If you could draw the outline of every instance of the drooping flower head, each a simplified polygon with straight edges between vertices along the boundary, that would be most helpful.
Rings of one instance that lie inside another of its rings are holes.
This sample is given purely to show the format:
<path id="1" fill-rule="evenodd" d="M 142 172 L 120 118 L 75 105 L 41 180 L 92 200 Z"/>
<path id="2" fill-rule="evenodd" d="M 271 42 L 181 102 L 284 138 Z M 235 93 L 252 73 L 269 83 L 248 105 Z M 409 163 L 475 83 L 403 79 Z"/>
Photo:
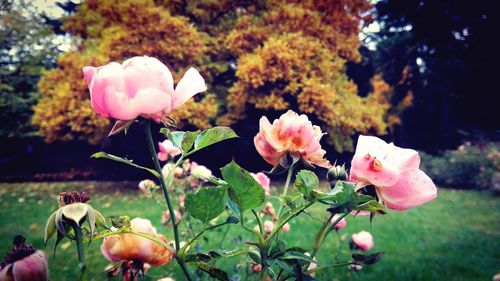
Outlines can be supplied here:
<path id="1" fill-rule="evenodd" d="M 271 165 L 276 166 L 280 163 L 280 159 L 288 154 L 293 157 L 298 158 L 302 158 L 305 162 L 326 168 L 330 168 L 330 163 L 324 157 L 326 151 L 321 149 L 320 140 L 323 134 L 319 126 L 313 126 L 306 115 L 299 115 L 293 111 L 289 110 L 278 119 L 274 120 L 272 125 L 267 118 L 263 116 L 260 120 L 260 131 L 254 138 L 254 144 L 259 154 Z"/>
<path id="2" fill-rule="evenodd" d="M 179 148 L 175 147 L 173 143 L 169 140 L 168 139 L 164 141 L 159 143 L 159 151 L 157 156 L 160 161 L 167 161 L 170 157 L 174 157 L 181 154 L 181 150 Z"/>
<path id="3" fill-rule="evenodd" d="M 104 66 L 98 67 L 87 66 L 83 68 L 83 73 L 91 95 L 91 106 L 100 116 L 121 120 L 132 120 L 139 116 L 159 121 L 177 107 L 196 94 L 206 90 L 204 79 L 195 68 L 189 68 L 174 90 L 173 77 L 168 68 L 156 58 L 145 56 L 138 56 L 129 59 L 120 64 L 116 62 L 112 62 Z"/>
<path id="4" fill-rule="evenodd" d="M 5 281 L 31 281 L 35 280 L 40 281 L 49 281 L 48 262 L 47 255 L 44 251 L 37 250 L 30 245 L 25 243 L 25 238 L 22 236 L 16 236 L 13 242 L 13 246 L 11 251 L 5 255 L 4 259 L 0 264 L 0 280 Z"/>
<path id="5" fill-rule="evenodd" d="M 170 249 L 159 243 L 143 237 L 133 234 L 126 233 L 124 234 L 115 234 L 104 238 L 101 248 L 101 252 L 105 258 L 112 262 L 127 261 L 132 261 L 136 260 L 143 263 L 147 263 L 153 266 L 159 266 L 167 263 L 172 260 L 173 254 Z M 165 243 L 169 243 L 166 238 L 156 232 L 156 228 L 154 228 L 149 220 L 140 218 L 135 218 L 130 221 L 132 231 L 153 235 L 157 239 Z"/>
<path id="6" fill-rule="evenodd" d="M 362 251 L 367 251 L 374 247 L 374 242 L 373 237 L 369 232 L 365 231 L 360 231 L 360 232 L 352 234 L 352 242 Z"/>
<path id="7" fill-rule="evenodd" d="M 429 202 L 437 197 L 437 190 L 435 185 L 432 181 L 424 172 L 419 169 L 420 159 L 418 152 L 412 149 L 399 148 L 393 144 L 388 144 L 379 138 L 370 136 L 360 136 L 357 144 L 356 151 L 351 163 L 350 180 L 358 183 L 359 186 L 374 185 L 377 193 L 380 198 L 388 208 L 396 210 L 404 210 Z"/>

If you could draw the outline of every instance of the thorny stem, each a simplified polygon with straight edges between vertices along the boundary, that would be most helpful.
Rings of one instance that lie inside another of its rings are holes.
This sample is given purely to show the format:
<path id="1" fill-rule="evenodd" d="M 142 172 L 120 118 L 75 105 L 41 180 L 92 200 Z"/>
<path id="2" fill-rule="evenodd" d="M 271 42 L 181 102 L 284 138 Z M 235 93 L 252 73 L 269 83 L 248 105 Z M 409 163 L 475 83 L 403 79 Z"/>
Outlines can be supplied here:
<path id="1" fill-rule="evenodd" d="M 170 198 L 168 191 L 168 188 L 172 182 L 174 172 L 176 168 L 182 160 L 182 155 L 177 161 L 168 175 L 167 180 L 162 176 L 162 171 L 157 155 L 151 132 L 151 124 L 149 120 L 146 120 L 144 124 L 144 128 L 149 149 L 151 154 L 155 169 L 160 176 L 161 187 L 167 204 L 170 216 L 172 222 L 175 242 L 175 247 L 178 252 L 180 250 L 179 235 L 178 228 L 175 215 Z M 180 266 L 187 280 L 191 281 L 192 280 L 183 260 L 176 255 L 176 259 Z"/>

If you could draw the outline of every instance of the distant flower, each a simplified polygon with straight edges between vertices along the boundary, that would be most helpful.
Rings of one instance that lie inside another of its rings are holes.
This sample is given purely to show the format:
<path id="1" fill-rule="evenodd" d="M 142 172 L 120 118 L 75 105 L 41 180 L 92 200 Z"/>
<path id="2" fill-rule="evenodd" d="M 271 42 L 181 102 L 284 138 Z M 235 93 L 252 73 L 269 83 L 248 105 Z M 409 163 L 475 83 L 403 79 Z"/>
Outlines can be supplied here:
<path id="1" fill-rule="evenodd" d="M 264 213 L 268 215 L 275 220 L 277 219 L 276 215 L 275 210 L 271 202 L 267 202 L 264 207 L 262 211 Z"/>
<path id="2" fill-rule="evenodd" d="M 156 58 L 145 56 L 139 56 L 128 59 L 121 64 L 115 62 L 99 67 L 87 66 L 83 68 L 83 73 L 90 92 L 92 108 L 101 116 L 121 120 L 132 120 L 139 116 L 152 119 L 158 122 L 166 115 L 196 94 L 206 90 L 204 79 L 195 68 L 189 68 L 174 90 L 173 78 L 168 68 Z"/>
<path id="3" fill-rule="evenodd" d="M 161 223 L 166 226 L 171 227 L 173 226 L 171 219 L 170 212 L 168 211 L 163 211 L 162 214 L 161 219 Z M 179 223 L 182 219 L 182 215 L 178 210 L 174 210 L 175 220 L 176 218 L 176 223 Z"/>
<path id="4" fill-rule="evenodd" d="M 260 120 L 260 131 L 254 138 L 254 144 L 259 154 L 271 165 L 276 166 L 280 163 L 280 159 L 288 154 L 293 157 L 302 158 L 305 162 L 326 168 L 330 168 L 330 163 L 324 157 L 326 151 L 321 149 L 320 140 L 323 135 L 319 126 L 313 126 L 306 115 L 300 115 L 290 110 L 277 119 L 271 124 L 267 118 L 263 116 Z"/>
<path id="5" fill-rule="evenodd" d="M 156 187 L 156 183 L 153 181 L 149 179 L 145 179 L 145 180 L 140 181 L 138 185 L 139 188 L 145 195 L 150 196 L 151 194 L 151 190 L 155 188 Z"/>
<path id="6" fill-rule="evenodd" d="M 194 162 L 193 162 L 191 166 L 191 176 L 197 179 L 208 180 L 212 174 L 211 170 L 210 170 L 206 167 L 202 165 L 199 165 Z"/>
<path id="7" fill-rule="evenodd" d="M 365 231 L 360 231 L 360 232 L 352 234 L 352 240 L 355 245 L 361 249 L 361 251 L 367 251 L 374 247 L 374 242 L 373 237 L 369 232 Z"/>
<path id="8" fill-rule="evenodd" d="M 165 277 L 165 278 L 158 279 L 157 281 L 175 281 L 175 279 L 169 277 Z"/>
<path id="9" fill-rule="evenodd" d="M 265 220 L 263 224 L 264 228 L 264 231 L 267 233 L 271 233 L 273 231 L 274 227 L 275 226 L 273 222 L 271 221 L 266 220 L 266 222 Z"/>
<path id="10" fill-rule="evenodd" d="M 170 157 L 174 157 L 181 154 L 181 150 L 179 148 L 175 147 L 171 141 L 167 139 L 162 142 L 159 143 L 159 147 L 158 158 L 161 161 L 167 161 Z"/>
<path id="11" fill-rule="evenodd" d="M 37 250 L 29 244 L 25 244 L 25 238 L 22 236 L 17 236 L 14 238 L 12 250 L 6 254 L 4 259 L 0 265 L 0 281 L 49 281 L 48 261 L 47 254 L 41 250 Z"/>
<path id="12" fill-rule="evenodd" d="M 252 272 L 255 273 L 260 273 L 262 270 L 262 265 L 260 264 L 252 264 L 251 269 L 252 267 Z"/>
<path id="13" fill-rule="evenodd" d="M 291 227 L 289 223 L 287 223 L 283 225 L 282 230 L 283 233 L 288 233 L 290 231 Z"/>
<path id="14" fill-rule="evenodd" d="M 354 264 L 350 264 L 347 266 L 349 270 L 356 271 L 360 271 L 363 267 L 360 265 Z"/>
<path id="15" fill-rule="evenodd" d="M 162 169 L 162 174 L 164 178 L 168 177 L 174 166 L 174 164 L 170 163 L 166 163 Z M 180 178 L 184 174 L 184 170 L 180 167 L 176 167 L 174 173 L 174 177 L 176 178 Z"/>
<path id="16" fill-rule="evenodd" d="M 334 227 L 337 231 L 343 228 L 347 225 L 347 220 L 346 222 L 345 218 L 342 218 Z M 336 221 L 339 217 L 339 215 L 336 215 L 332 218 L 331 223 L 332 223 Z"/>
<path id="17" fill-rule="evenodd" d="M 310 271 L 308 270 L 313 270 L 317 268 L 318 266 L 316 262 L 311 262 L 309 265 L 307 270 Z M 310 274 L 313 278 L 315 276 L 315 272 L 313 272 Z M 310 256 L 310 254 L 306 252 L 305 254 L 306 256 Z M 316 258 L 312 259 L 315 261 L 316 261 Z"/>
<path id="18" fill-rule="evenodd" d="M 269 196 L 270 194 L 270 180 L 268 176 L 265 173 L 261 172 L 255 173 L 257 174 L 251 173 L 251 174 L 256 181 L 261 185 L 264 190 L 266 196 Z"/>
<path id="19" fill-rule="evenodd" d="M 352 160 L 350 175 L 350 180 L 357 182 L 359 186 L 374 185 L 380 198 L 388 208 L 396 210 L 405 210 L 425 203 L 431 201 L 437 197 L 437 191 L 436 187 L 432 181 L 424 172 L 419 169 L 420 158 L 416 150 L 399 148 L 393 144 L 388 144 L 379 138 L 370 136 L 359 136 L 355 154 Z"/>
<path id="20" fill-rule="evenodd" d="M 127 234 L 115 234 L 104 238 L 101 248 L 101 252 L 105 258 L 112 262 L 127 261 L 138 261 L 149 264 L 153 266 L 159 266 L 167 263 L 171 261 L 173 257 L 173 253 L 167 247 L 149 239 L 133 234 L 125 233 Z M 156 230 L 148 219 L 135 218 L 130 221 L 132 231 L 152 235 L 159 240 L 168 243 L 167 239 L 161 235 L 157 234 Z"/>

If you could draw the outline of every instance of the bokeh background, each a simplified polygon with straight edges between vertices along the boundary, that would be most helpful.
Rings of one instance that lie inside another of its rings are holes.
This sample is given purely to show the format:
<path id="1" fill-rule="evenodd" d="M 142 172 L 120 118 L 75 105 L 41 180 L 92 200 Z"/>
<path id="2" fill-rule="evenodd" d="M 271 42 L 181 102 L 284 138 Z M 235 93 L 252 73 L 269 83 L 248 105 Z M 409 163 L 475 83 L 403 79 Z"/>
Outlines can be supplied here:
<path id="1" fill-rule="evenodd" d="M 112 122 L 99 116 L 91 109 L 88 91 L 80 69 L 87 65 L 97 66 L 139 55 L 155 56 L 169 66 L 177 80 L 190 65 L 197 68 L 206 79 L 208 91 L 197 96 L 172 114 L 180 128 L 186 130 L 203 129 L 218 125 L 230 125 L 242 138 L 216 145 L 193 158 L 214 171 L 234 158 L 246 169 L 255 172 L 271 168 L 257 155 L 252 143 L 262 115 L 272 120 L 289 109 L 306 114 L 328 134 L 321 140 L 331 161 L 346 162 L 351 157 L 358 134 L 371 134 L 421 152 L 423 168 L 443 190 L 438 200 L 406 216 L 416 226 L 402 233 L 386 236 L 382 233 L 398 233 L 401 219 L 399 212 L 379 231 L 385 247 L 394 254 L 377 269 L 356 275 L 339 272 L 339 279 L 390 280 L 487 280 L 500 270 L 500 199 L 500 121 L 497 78 L 498 72 L 496 36 L 500 25 L 495 0 L 406 0 L 255 1 L 195 0 L 50 1 L 0 0 L 0 201 L 4 208 L 1 212 L 0 253 L 7 252 L 11 236 L 21 231 L 40 244 L 43 222 L 58 191 L 90 186 L 107 199 L 98 199 L 99 204 L 107 205 L 109 194 L 122 193 L 133 202 L 136 182 L 146 177 L 145 173 L 112 163 L 88 158 L 94 152 L 104 150 L 145 164 L 150 160 L 140 126 L 133 127 L 127 135 L 107 137 Z M 24 222 L 26 227 L 13 223 L 11 215 Z M 33 196 L 33 205 L 22 207 Z M 29 217 L 33 212 L 39 213 L 41 218 Z M 63 273 L 53 280 L 66 280 Z"/>

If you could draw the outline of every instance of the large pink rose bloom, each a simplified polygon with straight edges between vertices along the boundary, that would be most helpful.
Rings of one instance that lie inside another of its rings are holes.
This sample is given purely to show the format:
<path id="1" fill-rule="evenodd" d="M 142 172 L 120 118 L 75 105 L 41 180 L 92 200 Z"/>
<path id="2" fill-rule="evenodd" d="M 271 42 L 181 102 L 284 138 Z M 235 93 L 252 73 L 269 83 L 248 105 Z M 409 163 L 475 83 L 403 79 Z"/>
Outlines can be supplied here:
<path id="1" fill-rule="evenodd" d="M 363 251 L 367 251 L 374 247 L 374 242 L 373 237 L 369 232 L 365 231 L 360 231 L 360 232 L 352 234 L 352 241 Z"/>
<path id="2" fill-rule="evenodd" d="M 92 108 L 101 116 L 121 120 L 131 120 L 139 116 L 159 121 L 174 109 L 196 94 L 206 90 L 205 82 L 199 72 L 193 68 L 188 69 L 174 91 L 173 78 L 168 68 L 156 58 L 144 56 L 140 57 L 134 57 L 125 61 L 121 64 L 112 62 L 104 66 L 98 67 L 87 66 L 83 68 L 84 76 L 90 91 Z"/>
<path id="3" fill-rule="evenodd" d="M 424 172 L 419 169 L 420 159 L 418 152 L 412 149 L 399 148 L 393 144 L 388 144 L 379 138 L 370 136 L 359 136 L 355 154 L 352 160 L 350 179 L 356 182 L 361 186 L 370 184 L 375 186 L 377 193 L 387 207 L 396 210 L 404 210 L 429 202 L 437 197 L 437 190 L 435 185 L 432 181 Z"/>
<path id="4" fill-rule="evenodd" d="M 290 110 L 282 115 L 271 124 L 267 118 L 263 116 L 260 120 L 260 131 L 254 138 L 254 144 L 259 154 L 270 164 L 274 166 L 278 165 L 281 158 L 288 153 L 293 157 L 299 157 L 308 163 L 327 168 L 331 166 L 329 162 L 324 157 L 326 151 L 321 149 L 320 140 L 323 135 L 319 126 L 313 126 L 306 115 L 300 115 Z"/>
<path id="5" fill-rule="evenodd" d="M 105 258 L 112 262 L 139 260 L 140 261 L 155 266 L 159 266 L 167 263 L 171 261 L 173 257 L 173 253 L 169 249 L 158 243 L 149 239 L 133 234 L 125 233 L 127 234 L 115 234 L 104 238 L 101 247 L 101 252 Z M 168 243 L 167 239 L 158 233 L 149 220 L 140 218 L 135 218 L 130 221 L 132 231 L 149 234 L 154 236 L 165 243 Z"/>

